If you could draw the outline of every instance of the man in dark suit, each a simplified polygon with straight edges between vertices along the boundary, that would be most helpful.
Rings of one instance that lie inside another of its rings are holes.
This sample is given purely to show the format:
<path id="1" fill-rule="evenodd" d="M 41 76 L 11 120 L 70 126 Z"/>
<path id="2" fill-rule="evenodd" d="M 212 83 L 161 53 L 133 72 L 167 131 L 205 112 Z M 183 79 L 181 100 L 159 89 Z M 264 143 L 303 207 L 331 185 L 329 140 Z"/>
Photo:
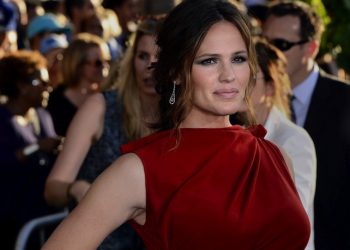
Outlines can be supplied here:
<path id="1" fill-rule="evenodd" d="M 341 250 L 350 249 L 350 100 L 350 85 L 328 75 L 321 71 L 315 61 L 318 51 L 323 28 L 322 22 L 311 6 L 299 1 L 279 3 L 270 6 L 267 18 L 263 25 L 263 34 L 270 42 L 283 51 L 288 61 L 287 68 L 292 85 L 294 98 L 292 104 L 296 117 L 296 123 L 305 128 L 312 138 L 315 144 L 317 157 L 317 173 L 316 190 L 314 204 L 314 244 L 311 236 L 307 249 L 328 250 Z"/>

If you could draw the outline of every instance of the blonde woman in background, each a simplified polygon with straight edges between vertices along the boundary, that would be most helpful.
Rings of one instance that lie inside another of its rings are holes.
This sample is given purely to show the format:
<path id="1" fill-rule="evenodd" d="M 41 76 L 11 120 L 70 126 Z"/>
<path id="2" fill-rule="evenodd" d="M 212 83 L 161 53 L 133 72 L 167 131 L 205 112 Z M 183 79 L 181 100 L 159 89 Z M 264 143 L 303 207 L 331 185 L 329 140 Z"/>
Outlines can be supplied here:
<path id="1" fill-rule="evenodd" d="M 159 21 L 152 19 L 146 19 L 140 24 L 135 36 L 120 66 L 120 74 L 116 83 L 116 89 L 106 91 L 93 95 L 87 99 L 74 118 L 69 128 L 68 133 L 63 149 L 56 162 L 46 182 L 45 197 L 50 204 L 60 207 L 66 206 L 72 200 L 78 203 L 85 194 L 96 177 L 120 155 L 120 146 L 129 140 L 142 137 L 150 133 L 147 123 L 155 121 L 157 116 L 157 106 L 159 98 L 156 93 L 150 65 L 155 59 L 157 48 L 155 42 L 155 34 Z M 143 249 L 142 243 L 128 224 L 124 224 L 121 228 L 113 232 L 102 244 L 100 249 Z M 107 85 L 114 81 L 116 76 L 112 75 L 107 81 Z"/>

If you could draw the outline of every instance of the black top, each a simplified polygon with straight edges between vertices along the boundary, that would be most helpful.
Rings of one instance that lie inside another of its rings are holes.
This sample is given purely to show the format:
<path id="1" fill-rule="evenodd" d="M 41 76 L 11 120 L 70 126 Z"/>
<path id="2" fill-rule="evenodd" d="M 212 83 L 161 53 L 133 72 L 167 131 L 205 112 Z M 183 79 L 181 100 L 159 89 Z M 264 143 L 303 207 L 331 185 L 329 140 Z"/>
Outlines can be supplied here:
<path id="1" fill-rule="evenodd" d="M 51 94 L 48 103 L 47 109 L 50 113 L 52 117 L 56 133 L 60 136 L 66 136 L 67 131 L 70 123 L 74 116 L 77 110 L 77 108 L 64 94 L 66 87 L 65 85 L 59 85 Z"/>

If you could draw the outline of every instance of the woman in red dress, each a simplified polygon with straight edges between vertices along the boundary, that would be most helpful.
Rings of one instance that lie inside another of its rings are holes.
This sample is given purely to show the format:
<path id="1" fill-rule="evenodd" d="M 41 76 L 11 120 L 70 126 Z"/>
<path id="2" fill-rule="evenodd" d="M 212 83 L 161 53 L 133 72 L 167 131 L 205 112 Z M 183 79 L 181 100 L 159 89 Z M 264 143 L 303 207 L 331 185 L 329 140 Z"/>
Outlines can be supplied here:
<path id="1" fill-rule="evenodd" d="M 256 61 L 248 21 L 238 10 L 226 1 L 200 0 L 190 0 L 181 2 L 167 17 L 157 39 L 160 50 L 154 72 L 158 90 L 161 96 L 159 122 L 152 127 L 159 129 L 158 133 L 124 145 L 123 150 L 126 154 L 113 163 L 96 181 L 80 204 L 52 235 L 43 249 L 92 249 L 97 247 L 107 234 L 124 222 L 129 220 L 142 238 L 148 250 L 159 250 L 270 249 L 304 249 L 309 238 L 310 228 L 307 216 L 298 197 L 291 174 L 282 154 L 276 146 L 262 138 L 266 131 L 260 126 L 244 129 L 230 124 L 229 115 L 235 113 L 246 99 L 255 81 Z"/>

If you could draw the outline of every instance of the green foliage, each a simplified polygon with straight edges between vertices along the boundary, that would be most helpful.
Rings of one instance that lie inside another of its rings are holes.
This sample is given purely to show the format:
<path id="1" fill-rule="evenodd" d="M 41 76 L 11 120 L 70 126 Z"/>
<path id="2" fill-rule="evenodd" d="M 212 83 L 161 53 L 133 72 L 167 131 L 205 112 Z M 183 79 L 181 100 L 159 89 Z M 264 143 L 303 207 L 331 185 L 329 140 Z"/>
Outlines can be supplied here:
<path id="1" fill-rule="evenodd" d="M 326 28 L 322 40 L 321 44 L 320 55 L 327 53 L 331 54 L 335 57 L 337 62 L 340 67 L 345 69 L 349 75 L 350 71 L 350 24 L 349 26 L 350 18 L 350 0 L 302 0 L 308 3 L 315 7 L 317 12 L 322 18 L 324 22 Z"/>

